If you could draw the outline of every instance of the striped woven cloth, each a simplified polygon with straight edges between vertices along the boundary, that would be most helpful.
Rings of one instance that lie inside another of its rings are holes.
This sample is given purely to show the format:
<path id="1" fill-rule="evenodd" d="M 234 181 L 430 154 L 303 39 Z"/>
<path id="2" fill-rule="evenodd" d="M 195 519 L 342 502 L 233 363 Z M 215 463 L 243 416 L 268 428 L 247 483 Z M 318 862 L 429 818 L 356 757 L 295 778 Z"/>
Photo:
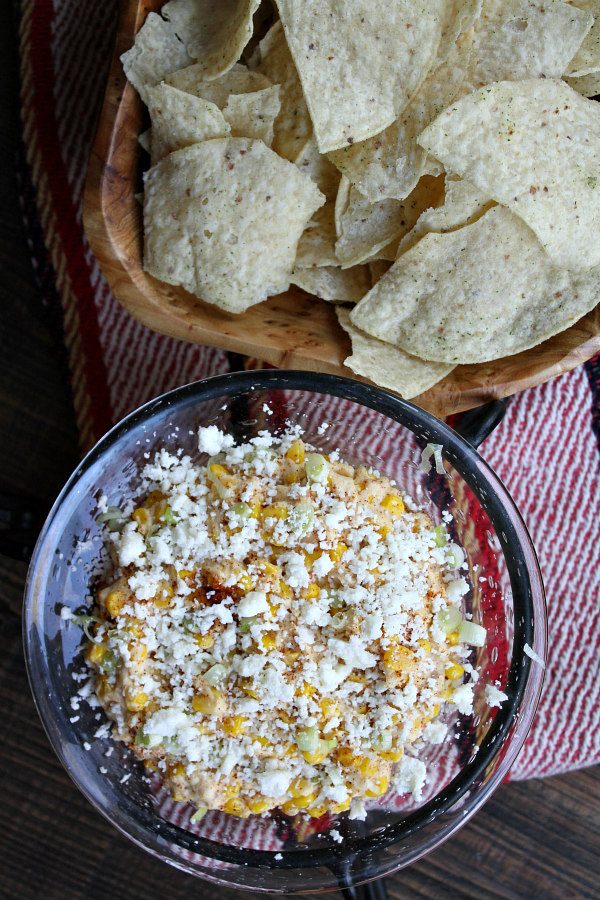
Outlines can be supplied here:
<path id="1" fill-rule="evenodd" d="M 81 0 L 21 0 L 19 27 L 23 156 L 20 167 L 23 207 L 43 300 L 55 310 L 64 331 L 82 447 L 89 447 L 112 423 L 149 398 L 182 383 L 229 370 L 228 354 L 218 349 L 185 344 L 151 332 L 127 315 L 112 295 L 90 251 L 82 227 L 82 199 L 86 167 L 111 52 L 117 9 L 116 0 L 92 3 Z M 549 775 L 600 762 L 600 617 L 598 613 L 600 558 L 600 494 L 599 471 L 600 417 L 600 362 L 598 358 L 584 366 L 515 398 L 501 427 L 483 444 L 482 453 L 509 488 L 529 527 L 539 555 L 548 597 L 550 628 L 550 650 L 546 683 L 536 722 L 511 774 L 514 779 Z"/>

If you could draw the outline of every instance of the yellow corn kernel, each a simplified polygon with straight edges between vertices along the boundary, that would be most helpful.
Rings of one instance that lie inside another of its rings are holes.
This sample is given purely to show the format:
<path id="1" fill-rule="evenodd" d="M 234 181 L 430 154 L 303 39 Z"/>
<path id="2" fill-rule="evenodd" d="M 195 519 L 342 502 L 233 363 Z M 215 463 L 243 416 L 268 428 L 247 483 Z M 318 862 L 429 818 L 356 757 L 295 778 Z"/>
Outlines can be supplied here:
<path id="1" fill-rule="evenodd" d="M 369 782 L 369 785 L 366 791 L 366 796 L 370 798 L 379 797 L 385 794 L 389 788 L 390 780 L 387 775 L 382 775 Z"/>
<path id="2" fill-rule="evenodd" d="M 356 674 L 358 673 L 353 673 L 348 677 L 348 681 L 360 684 L 365 685 L 367 681 L 366 675 Z"/>
<path id="3" fill-rule="evenodd" d="M 248 592 L 252 590 L 254 586 L 254 582 L 252 577 L 248 573 L 244 573 L 238 578 L 238 583 L 244 591 Z"/>
<path id="4" fill-rule="evenodd" d="M 238 683 L 241 689 L 246 695 L 258 701 L 259 696 L 256 692 L 253 687 L 254 683 L 252 678 L 241 678 Z"/>
<path id="5" fill-rule="evenodd" d="M 87 652 L 87 658 L 90 663 L 99 664 L 106 654 L 107 650 L 106 644 L 98 643 L 92 643 Z"/>
<path id="6" fill-rule="evenodd" d="M 297 777 L 291 784 L 289 788 L 289 793 L 293 799 L 303 796 L 312 792 L 313 790 L 313 784 L 310 779 L 303 777 Z"/>
<path id="7" fill-rule="evenodd" d="M 320 702 L 320 707 L 323 717 L 327 718 L 331 718 L 339 714 L 340 710 L 339 703 L 338 705 L 337 701 L 330 698 L 323 698 Z"/>
<path id="8" fill-rule="evenodd" d="M 440 696 L 442 700 L 447 701 L 451 699 L 452 695 L 452 688 L 448 687 L 441 691 Z"/>
<path id="9" fill-rule="evenodd" d="M 284 482 L 289 485 L 297 483 L 303 481 L 306 475 L 304 467 L 299 467 L 299 466 L 286 472 L 284 476 Z"/>
<path id="10" fill-rule="evenodd" d="M 136 662 L 143 662 L 147 658 L 148 652 L 147 648 L 145 644 L 134 642 L 129 643 L 129 650 L 132 660 Z"/>
<path id="11" fill-rule="evenodd" d="M 291 587 L 281 579 L 279 580 L 278 589 L 279 595 L 284 599 L 293 599 L 293 591 Z"/>
<path id="12" fill-rule="evenodd" d="M 294 441 L 286 453 L 286 458 L 291 461 L 298 464 L 302 464 L 305 459 L 305 447 L 302 440 L 299 439 Z"/>
<path id="13" fill-rule="evenodd" d="M 465 670 L 459 663 L 454 663 L 445 668 L 445 675 L 448 680 L 453 681 L 459 679 L 463 675 Z"/>
<path id="14" fill-rule="evenodd" d="M 126 704 L 129 711 L 133 712 L 143 710 L 148 705 L 149 701 L 148 695 L 144 692 L 139 692 L 134 695 L 129 697 Z"/>
<path id="15" fill-rule="evenodd" d="M 168 773 L 169 777 L 180 777 L 185 775 L 185 769 L 184 764 L 178 763 L 169 768 Z"/>
<path id="16" fill-rule="evenodd" d="M 404 748 L 398 748 L 382 752 L 379 756 L 384 760 L 396 763 L 400 761 L 404 754 Z"/>
<path id="17" fill-rule="evenodd" d="M 295 797 L 294 801 L 293 801 L 298 809 L 305 809 L 313 804 L 317 798 L 318 792 L 313 790 L 309 793 Z"/>
<path id="18" fill-rule="evenodd" d="M 332 562 L 339 563 L 343 556 L 347 551 L 348 547 L 345 543 L 340 541 L 336 545 L 336 547 L 329 551 L 329 555 L 332 561 Z"/>
<path id="19" fill-rule="evenodd" d="M 210 465 L 209 469 L 212 474 L 220 480 L 229 480 L 230 474 L 228 470 L 222 465 L 218 463 L 214 463 Z"/>
<path id="20" fill-rule="evenodd" d="M 327 811 L 327 806 L 324 804 L 320 804 L 320 805 L 309 808 L 307 812 L 313 818 L 319 819 L 325 815 Z"/>
<path id="21" fill-rule="evenodd" d="M 310 752 L 306 751 L 302 752 L 302 755 L 306 762 L 314 765 L 318 765 L 326 759 L 329 754 L 326 750 L 319 750 Z"/>
<path id="22" fill-rule="evenodd" d="M 237 736 L 245 732 L 248 722 L 247 717 L 241 715 L 237 715 L 224 718 L 222 724 L 223 731 L 230 736 Z"/>
<path id="23" fill-rule="evenodd" d="M 308 682 L 304 681 L 300 688 L 296 691 L 296 695 L 299 696 L 311 697 L 315 692 L 316 688 Z"/>
<path id="24" fill-rule="evenodd" d="M 286 814 L 292 816 L 297 814 L 299 810 L 296 805 L 295 801 L 285 801 L 281 806 L 281 810 Z"/>
<path id="25" fill-rule="evenodd" d="M 195 634 L 194 639 L 198 646 L 202 649 L 209 649 L 213 646 L 214 642 L 214 637 L 209 633 L 205 634 Z"/>
<path id="26" fill-rule="evenodd" d="M 391 531 L 391 527 L 387 525 L 381 525 L 377 530 L 383 540 L 385 540 Z"/>
<path id="27" fill-rule="evenodd" d="M 108 593 L 105 600 L 105 608 L 109 616 L 116 618 L 120 613 L 123 607 L 127 603 L 128 596 L 126 592 L 119 590 L 113 590 Z"/>
<path id="28" fill-rule="evenodd" d="M 179 578 L 182 580 L 186 580 L 193 577 L 195 573 L 194 570 L 182 569 L 177 572 Z"/>
<path id="29" fill-rule="evenodd" d="M 278 716 L 280 720 L 286 724 L 294 724 L 295 719 L 291 716 L 284 710 L 278 710 Z"/>
<path id="30" fill-rule="evenodd" d="M 283 756 L 296 756 L 296 744 L 283 744 Z"/>
<path id="31" fill-rule="evenodd" d="M 289 667 L 291 667 L 297 661 L 300 656 L 300 651 L 294 651 L 288 650 L 283 653 L 284 660 Z"/>
<path id="32" fill-rule="evenodd" d="M 268 651 L 276 648 L 277 644 L 277 633 L 273 631 L 265 633 L 261 638 L 261 643 L 263 648 Z"/>
<path id="33" fill-rule="evenodd" d="M 198 732 L 202 735 L 210 734 L 212 730 L 207 724 L 199 723 L 194 726 Z"/>
<path id="34" fill-rule="evenodd" d="M 267 561 L 261 563 L 261 567 L 266 575 L 275 577 L 279 577 L 281 573 L 281 570 L 279 566 Z"/>
<path id="35" fill-rule="evenodd" d="M 267 749 L 273 746 L 267 737 L 256 735 L 251 737 L 252 742 L 258 743 L 263 749 Z"/>
<path id="36" fill-rule="evenodd" d="M 356 756 L 352 764 L 365 778 L 374 778 L 378 775 L 379 769 L 379 764 L 378 760 L 363 756 Z"/>
<path id="37" fill-rule="evenodd" d="M 150 516 L 148 510 L 142 507 L 139 507 L 133 511 L 132 515 L 132 519 L 136 521 L 138 525 L 144 528 L 147 526 L 150 520 Z"/>
<path id="38" fill-rule="evenodd" d="M 287 518 L 288 514 L 288 507 L 284 504 L 273 504 L 262 508 L 259 513 L 259 520 L 264 521 L 268 518 L 273 518 L 282 520 Z"/>
<path id="39" fill-rule="evenodd" d="M 440 711 L 440 706 L 439 704 L 435 704 L 433 708 L 432 715 L 433 719 L 434 718 L 438 716 Z"/>
<path id="40" fill-rule="evenodd" d="M 271 616 L 276 617 L 278 611 L 281 604 L 277 604 L 268 600 L 269 609 Z"/>
<path id="41" fill-rule="evenodd" d="M 194 711 L 207 715 L 210 715 L 215 712 L 218 702 L 216 697 L 208 694 L 195 694 L 191 702 L 192 707 Z"/>
<path id="42" fill-rule="evenodd" d="M 248 809 L 254 814 L 260 814 L 267 811 L 271 808 L 272 800 L 262 796 L 258 796 L 250 799 L 247 802 Z"/>
<path id="43" fill-rule="evenodd" d="M 245 817 L 248 813 L 248 809 L 245 803 L 238 797 L 233 797 L 226 801 L 223 808 L 226 813 L 239 817 Z"/>
<path id="44" fill-rule="evenodd" d="M 259 502 L 255 500 L 255 502 L 249 505 L 251 510 L 250 515 L 251 518 L 258 519 L 260 515 L 260 511 L 261 507 Z"/>
<path id="45" fill-rule="evenodd" d="M 323 551 L 319 550 L 310 552 L 305 550 L 304 555 L 304 560 L 306 568 L 310 568 L 313 564 L 315 562 L 323 555 Z"/>
<path id="46" fill-rule="evenodd" d="M 346 747 L 341 747 L 336 752 L 336 758 L 342 766 L 349 767 L 353 765 L 354 755 L 350 749 Z"/>
<path id="47" fill-rule="evenodd" d="M 405 510 L 405 506 L 403 500 L 398 496 L 394 494 L 387 494 L 381 502 L 381 506 L 395 516 L 399 516 L 403 514 Z"/>
<path id="48" fill-rule="evenodd" d="M 304 599 L 308 600 L 312 600 L 317 598 L 320 593 L 320 589 L 318 585 L 313 582 L 303 591 L 303 595 Z"/>
<path id="49" fill-rule="evenodd" d="M 459 642 L 459 636 L 457 631 L 449 633 L 446 638 L 447 641 L 450 646 L 456 646 Z"/>
<path id="50" fill-rule="evenodd" d="M 385 651 L 383 657 L 383 664 L 386 669 L 396 673 L 411 671 L 415 666 L 415 657 L 413 652 L 407 647 L 393 642 Z"/>
<path id="51" fill-rule="evenodd" d="M 174 591 L 171 585 L 167 584 L 162 584 L 159 593 L 154 597 L 152 601 L 157 608 L 165 608 L 169 607 L 174 594 Z"/>
<path id="52" fill-rule="evenodd" d="M 330 807 L 330 812 L 333 814 L 338 814 L 346 811 L 350 809 L 351 804 L 351 800 L 346 800 L 348 801 L 341 802 L 334 804 Z"/>
<path id="53" fill-rule="evenodd" d="M 430 653 L 431 651 L 431 644 L 428 640 L 424 639 L 419 639 L 417 642 L 421 648 L 426 652 L 424 653 Z"/>

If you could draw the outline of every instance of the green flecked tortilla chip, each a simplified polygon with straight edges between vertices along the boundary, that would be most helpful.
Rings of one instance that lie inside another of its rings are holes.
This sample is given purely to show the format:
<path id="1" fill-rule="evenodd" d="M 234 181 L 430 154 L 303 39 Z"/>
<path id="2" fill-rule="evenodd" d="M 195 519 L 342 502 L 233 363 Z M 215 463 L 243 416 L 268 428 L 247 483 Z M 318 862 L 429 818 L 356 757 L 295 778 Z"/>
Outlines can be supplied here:
<path id="1" fill-rule="evenodd" d="M 280 108 L 279 85 L 274 85 L 256 92 L 230 95 L 226 105 L 223 110 L 223 115 L 231 127 L 231 131 L 234 136 L 248 137 L 262 140 L 267 146 L 271 146 L 273 139 L 273 130 L 274 122 Z"/>
<path id="2" fill-rule="evenodd" d="M 496 359 L 529 349 L 570 326 L 598 304 L 600 268 L 572 272 L 554 265 L 531 230 L 505 207 L 495 206 L 473 224 L 447 234 L 428 234 L 402 256 L 351 313 L 353 323 L 375 337 L 390 341 L 404 350 L 425 359 L 449 363 L 476 363 Z"/>
<path id="3" fill-rule="evenodd" d="M 417 396 L 441 381 L 455 366 L 426 361 L 412 356 L 392 345 L 379 340 L 363 332 L 352 324 L 349 311 L 339 307 L 336 311 L 341 327 L 351 336 L 352 346 L 352 355 L 345 360 L 345 365 L 357 374 L 368 379 L 381 386 L 394 391 L 407 399 Z"/>
<path id="4" fill-rule="evenodd" d="M 324 154 L 320 154 L 314 137 L 312 134 L 297 157 L 293 160 L 302 172 L 309 175 L 329 201 L 335 201 L 337 196 L 341 177 L 340 173 Z"/>
<path id="5" fill-rule="evenodd" d="M 319 209 L 308 224 L 299 241 L 297 251 L 295 268 L 308 268 L 318 266 L 335 266 L 339 265 L 335 252 L 336 235 L 334 217 L 334 203 L 328 202 Z"/>
<path id="6" fill-rule="evenodd" d="M 437 118 L 420 136 L 419 142 L 449 170 L 470 181 L 486 195 L 510 208 L 531 227 L 556 265 L 577 269 L 592 268 L 600 263 L 600 107 L 593 101 L 583 98 L 562 81 L 546 79 L 529 79 L 517 82 L 499 82 L 477 91 L 459 100 Z"/>
<path id="7" fill-rule="evenodd" d="M 419 183 L 413 192 L 404 201 L 386 200 L 373 204 L 352 186 L 345 208 L 339 217 L 338 238 L 335 247 L 336 255 L 343 267 L 357 264 L 372 258 L 397 239 L 409 232 L 425 209 L 439 202 L 443 191 L 441 180 L 426 176 Z"/>
<path id="8" fill-rule="evenodd" d="M 234 65 L 228 72 L 216 79 L 206 81 L 203 77 L 203 69 L 196 64 L 174 72 L 164 78 L 167 83 L 181 90 L 195 95 L 213 103 L 222 110 L 227 104 L 230 95 L 247 93 L 260 91 L 271 86 L 270 80 L 260 73 L 251 70 L 241 64 Z"/>
<path id="9" fill-rule="evenodd" d="M 280 155 L 294 162 L 302 152 L 312 133 L 312 125 L 297 72 L 288 47 L 282 27 L 279 21 L 272 27 L 259 44 L 259 61 L 257 71 L 263 73 L 272 82 L 280 85 L 281 108 L 274 127 L 273 149 Z"/>
<path id="10" fill-rule="evenodd" d="M 401 239 L 398 249 L 398 254 L 405 252 L 413 246 L 426 234 L 433 232 L 446 233 L 472 223 L 494 205 L 494 201 L 490 201 L 480 190 L 467 181 L 451 176 L 446 176 L 445 183 L 445 195 L 443 204 L 426 209 L 419 217 L 411 231 Z"/>
<path id="11" fill-rule="evenodd" d="M 357 266 L 343 270 L 338 267 L 323 266 L 319 267 L 296 269 L 292 275 L 291 282 L 313 295 L 329 302 L 338 302 L 357 303 L 367 292 L 371 286 L 370 274 L 367 266 Z"/>
<path id="12" fill-rule="evenodd" d="M 191 58 L 197 60 L 203 72 L 203 77 L 209 79 L 218 77 L 234 65 L 252 34 L 252 18 L 261 0 L 171 0 L 161 8 L 161 14 L 181 40 Z"/>
<path id="13" fill-rule="evenodd" d="M 429 71 L 435 59 L 441 36 L 441 23 L 445 0 L 397 0 L 392 4 L 380 0 L 276 0 L 288 44 L 299 74 L 320 151 L 327 152 L 364 140 L 388 127 L 398 116 Z"/>
<path id="14" fill-rule="evenodd" d="M 145 89 L 158 83 L 170 73 L 187 66 L 193 62 L 184 45 L 168 23 L 160 15 L 150 12 L 136 36 L 133 47 L 120 57 L 126 76 L 141 96 L 145 99 Z"/>
<path id="15" fill-rule="evenodd" d="M 172 152 L 202 141 L 217 138 L 227 137 L 231 128 L 216 105 L 166 84 L 162 83 L 147 89 L 147 103 L 152 124 L 151 135 L 151 160 L 153 165 Z"/>
<path id="16" fill-rule="evenodd" d="M 600 94 L 600 71 L 589 75 L 577 77 L 567 77 L 565 80 L 572 88 L 583 96 L 588 97 L 595 97 Z"/>
<path id="17" fill-rule="evenodd" d="M 427 170 L 430 162 L 426 152 L 417 142 L 418 135 L 439 113 L 472 88 L 469 82 L 471 65 L 472 35 L 463 35 L 455 45 L 445 62 L 433 71 L 424 82 L 397 120 L 384 131 L 368 140 L 337 151 L 329 155 L 332 161 L 360 192 L 373 202 L 385 199 L 403 200 L 413 191 L 419 179 Z"/>
<path id="18" fill-rule="evenodd" d="M 502 80 L 516 80 L 533 77 L 559 78 L 565 71 L 570 61 L 592 24 L 592 17 L 587 13 L 561 0 L 505 0 L 484 0 L 482 14 L 477 24 L 475 35 L 475 51 L 477 62 L 474 69 L 473 80 L 476 87 Z"/>
<path id="19" fill-rule="evenodd" d="M 144 267 L 152 275 L 170 284 L 181 285 L 204 300 L 230 312 L 240 312 L 289 286 L 298 242 L 305 225 L 325 200 L 315 185 L 292 164 L 280 158 L 261 142 L 242 138 L 212 139 L 172 153 L 146 173 L 144 200 Z"/>
<path id="20" fill-rule="evenodd" d="M 568 68 L 568 74 L 572 76 L 585 76 L 600 72 L 600 0 L 571 0 L 572 6 L 593 16 L 593 24 L 574 57 L 570 62 Z"/>

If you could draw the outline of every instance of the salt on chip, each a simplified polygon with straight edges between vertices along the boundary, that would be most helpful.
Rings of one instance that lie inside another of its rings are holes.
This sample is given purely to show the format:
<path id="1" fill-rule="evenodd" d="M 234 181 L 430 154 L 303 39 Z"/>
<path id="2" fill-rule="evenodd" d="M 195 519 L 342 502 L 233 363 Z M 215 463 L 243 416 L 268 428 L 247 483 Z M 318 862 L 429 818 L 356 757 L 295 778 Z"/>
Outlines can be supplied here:
<path id="1" fill-rule="evenodd" d="M 472 89 L 469 79 L 471 67 L 472 35 L 463 35 L 454 47 L 445 62 L 434 70 L 426 79 L 397 120 L 383 132 L 363 142 L 330 154 L 330 159 L 361 193 L 374 203 L 384 199 L 404 200 L 413 190 L 419 179 L 426 171 L 430 162 L 426 152 L 417 142 L 418 135 L 440 113 L 458 98 Z"/>
<path id="2" fill-rule="evenodd" d="M 441 37 L 441 21 L 445 0 L 422 0 L 417 4 L 408 0 L 397 0 L 392 4 L 382 0 L 276 0 L 288 44 L 299 74 L 320 151 L 327 152 L 364 140 L 388 127 L 398 116 L 429 71 L 434 61 Z"/>
<path id="3" fill-rule="evenodd" d="M 586 76 L 600 71 L 600 0 L 570 0 L 573 6 L 593 16 L 593 25 L 585 37 L 575 56 L 570 62 L 567 73 L 572 76 Z"/>
<path id="4" fill-rule="evenodd" d="M 166 84 L 162 83 L 147 89 L 147 103 L 152 124 L 151 135 L 151 160 L 153 165 L 170 153 L 204 140 L 227 137 L 230 132 L 230 126 L 216 105 Z"/>
<path id="5" fill-rule="evenodd" d="M 600 109 L 595 102 L 583 98 L 562 81 L 546 79 L 531 79 L 523 81 L 495 83 L 462 98 L 443 113 L 420 135 L 419 142 L 451 171 L 467 179 L 491 198 L 509 207 L 531 227 L 556 265 L 577 269 L 596 267 L 600 261 Z"/>
<path id="6" fill-rule="evenodd" d="M 298 75 L 287 44 L 281 23 L 277 21 L 272 27 L 259 44 L 259 62 L 256 70 L 269 78 L 271 82 L 279 84 L 281 105 L 280 112 L 275 122 L 273 148 L 278 154 L 294 162 L 303 150 L 312 133 L 312 124 Z"/>
<path id="7" fill-rule="evenodd" d="M 180 37 L 190 57 L 196 60 L 203 73 L 203 77 L 209 79 L 218 77 L 231 68 L 238 58 L 252 34 L 252 18 L 261 0 L 171 0 L 161 8 L 161 14 L 169 23 L 175 33 Z"/>
<path id="8" fill-rule="evenodd" d="M 424 210 L 440 201 L 443 189 L 439 180 L 428 176 L 421 180 L 413 192 L 404 201 L 390 200 L 383 200 L 373 204 L 353 187 L 350 190 L 345 209 L 339 216 L 338 237 L 335 247 L 336 256 L 344 267 L 357 264 L 374 257 L 391 243 L 411 230 Z"/>
<path id="9" fill-rule="evenodd" d="M 231 127 L 231 131 L 234 136 L 248 137 L 262 140 L 268 146 L 272 145 L 274 122 L 280 108 L 279 85 L 274 85 L 259 91 L 240 94 L 233 94 L 229 96 L 227 103 L 223 110 L 223 115 Z"/>
<path id="10" fill-rule="evenodd" d="M 126 76 L 144 100 L 146 87 L 155 85 L 171 72 L 188 66 L 193 62 L 181 40 L 174 32 L 170 24 L 156 13 L 149 13 L 144 23 L 136 35 L 133 47 L 120 56 Z"/>
<path id="11" fill-rule="evenodd" d="M 451 365 L 425 361 L 410 355 L 388 343 L 379 340 L 363 332 L 352 324 L 349 310 L 337 307 L 336 312 L 341 326 L 350 336 L 352 343 L 352 355 L 344 360 L 344 364 L 355 373 L 399 394 L 406 399 L 418 396 L 446 377 L 455 367 Z"/>
<path id="12" fill-rule="evenodd" d="M 398 249 L 398 254 L 405 252 L 413 246 L 426 234 L 433 232 L 446 233 L 473 223 L 478 218 L 486 212 L 495 203 L 469 182 L 452 176 L 446 176 L 444 203 L 439 206 L 433 206 L 423 211 L 410 231 L 401 239 Z"/>
<path id="13" fill-rule="evenodd" d="M 475 222 L 451 233 L 427 235 L 397 260 L 389 271 L 352 312 L 352 322 L 373 336 L 390 341 L 404 350 L 425 359 L 449 363 L 478 363 L 500 358 L 529 349 L 570 326 L 597 305 L 600 268 L 574 272 L 554 265 L 529 227 L 505 207 L 496 206 Z"/>
<path id="14" fill-rule="evenodd" d="M 588 97 L 594 97 L 600 94 L 600 71 L 589 75 L 577 77 L 566 77 L 565 80 L 572 88 L 583 96 Z"/>
<path id="15" fill-rule="evenodd" d="M 258 72 L 253 71 L 241 64 L 234 65 L 228 72 L 216 79 L 206 81 L 203 77 L 203 69 L 196 64 L 174 72 L 164 79 L 167 83 L 177 88 L 214 103 L 222 110 L 227 104 L 230 95 L 247 93 L 260 91 L 271 86 L 270 80 Z"/>
<path id="16" fill-rule="evenodd" d="M 477 87 L 501 80 L 515 80 L 534 77 L 559 78 L 565 71 L 570 61 L 592 24 L 592 16 L 560 0 L 546 0 L 542 3 L 537 0 L 484 0 L 483 10 L 475 31 L 476 56 L 477 61 L 473 75 L 474 83 Z"/>
<path id="17" fill-rule="evenodd" d="M 311 177 L 328 200 L 336 201 L 341 177 L 340 173 L 324 154 L 320 154 L 315 138 L 312 134 L 306 142 L 297 157 L 293 160 L 300 170 Z"/>
<path id="18" fill-rule="evenodd" d="M 356 303 L 370 290 L 371 286 L 370 274 L 367 266 L 360 265 L 344 270 L 338 267 L 326 266 L 295 269 L 291 278 L 291 282 L 311 294 L 326 301 L 335 303 L 339 302 Z"/>
<path id="19" fill-rule="evenodd" d="M 334 203 L 328 202 L 319 209 L 308 224 L 298 243 L 296 262 L 296 268 L 303 268 L 319 266 L 335 266 L 339 264 L 335 251 L 336 234 L 334 216 Z"/>
<path id="20" fill-rule="evenodd" d="M 307 176 L 302 175 L 294 165 L 280 158 L 260 141 L 241 138 L 209 140 L 172 153 L 146 174 L 144 202 L 144 268 L 152 275 L 170 284 L 181 285 L 204 300 L 230 312 L 238 313 L 263 300 L 288 288 L 298 242 L 306 223 L 324 201 L 323 196 Z"/>

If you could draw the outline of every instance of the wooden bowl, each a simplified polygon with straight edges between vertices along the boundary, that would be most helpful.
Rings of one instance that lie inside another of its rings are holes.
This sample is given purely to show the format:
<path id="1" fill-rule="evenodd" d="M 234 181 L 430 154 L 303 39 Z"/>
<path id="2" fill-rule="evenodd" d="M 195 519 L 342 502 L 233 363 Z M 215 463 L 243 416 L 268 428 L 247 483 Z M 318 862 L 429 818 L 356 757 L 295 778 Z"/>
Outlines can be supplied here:
<path id="1" fill-rule="evenodd" d="M 338 324 L 333 306 L 294 288 L 235 316 L 208 305 L 182 289 L 162 283 L 145 273 L 142 267 L 142 213 L 135 195 L 141 188 L 141 150 L 137 139 L 142 128 L 143 108 L 138 95 L 125 78 L 119 56 L 132 45 L 136 33 L 149 11 L 162 7 L 162 0 L 122 0 L 121 12 L 105 98 L 87 174 L 84 215 L 85 228 L 90 245 L 115 296 L 132 315 L 152 329 L 183 340 L 220 347 L 257 358 L 279 367 L 328 372 L 357 377 L 342 364 L 350 351 L 350 340 Z M 413 401 L 441 417 L 467 409 L 488 400 L 503 397 L 548 380 L 583 363 L 600 351 L 600 306 L 572 327 L 531 350 L 489 363 L 459 366 L 447 378 Z"/>

